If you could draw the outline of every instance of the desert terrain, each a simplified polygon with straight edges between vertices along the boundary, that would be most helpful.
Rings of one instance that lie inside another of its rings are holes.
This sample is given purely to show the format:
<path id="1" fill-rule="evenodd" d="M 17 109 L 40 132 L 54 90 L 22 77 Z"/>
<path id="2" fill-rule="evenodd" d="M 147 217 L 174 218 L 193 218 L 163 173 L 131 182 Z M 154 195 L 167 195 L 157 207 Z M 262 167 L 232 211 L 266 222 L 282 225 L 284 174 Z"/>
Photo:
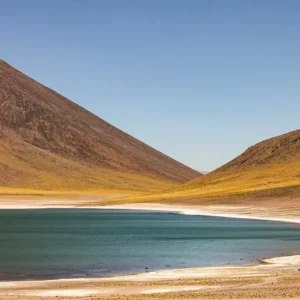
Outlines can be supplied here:
<path id="1" fill-rule="evenodd" d="M 214 171 L 204 175 L 178 162 L 118 129 L 62 96 L 25 75 L 4 62 L 0 62 L 0 209 L 58 208 L 129 209 L 149 210 L 198 215 L 270 220 L 284 222 L 300 223 L 300 129 L 261 142 L 251 147 L 234 159 Z M 283 256 L 279 258 L 267 259 L 258 265 L 215 267 L 161 271 L 99 279 L 92 278 L 45 281 L 0 282 L 0 299 L 6 299 L 146 299 L 300 299 L 300 256 Z"/>

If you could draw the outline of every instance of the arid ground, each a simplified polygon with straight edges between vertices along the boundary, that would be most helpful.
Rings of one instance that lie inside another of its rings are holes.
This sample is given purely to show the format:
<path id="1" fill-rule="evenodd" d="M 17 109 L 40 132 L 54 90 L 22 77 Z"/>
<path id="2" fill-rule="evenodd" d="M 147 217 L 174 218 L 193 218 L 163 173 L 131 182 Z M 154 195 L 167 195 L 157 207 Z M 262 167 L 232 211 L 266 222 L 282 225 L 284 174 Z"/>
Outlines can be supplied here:
<path id="1" fill-rule="evenodd" d="M 62 96 L 32 79 L 0 60 L 0 209 L 29 208 L 46 208 L 55 207 L 141 209 L 177 212 L 191 214 L 263 219 L 300 223 L 300 129 L 258 143 L 228 163 L 205 176 L 158 151 L 118 129 Z M 261 265 L 236 267 L 186 269 L 101 279 L 89 279 L 30 282 L 0 282 L 0 299 L 95 299 L 100 297 L 110 299 L 273 299 L 300 298 L 300 256 L 293 256 L 264 261 Z"/>

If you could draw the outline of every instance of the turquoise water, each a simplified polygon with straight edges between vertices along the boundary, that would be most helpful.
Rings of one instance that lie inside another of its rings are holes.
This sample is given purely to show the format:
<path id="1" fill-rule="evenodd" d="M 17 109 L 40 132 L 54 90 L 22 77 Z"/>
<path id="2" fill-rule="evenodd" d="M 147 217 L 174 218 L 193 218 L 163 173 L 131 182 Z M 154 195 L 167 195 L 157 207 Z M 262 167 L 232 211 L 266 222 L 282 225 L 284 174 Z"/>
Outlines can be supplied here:
<path id="1" fill-rule="evenodd" d="M 58 278 L 96 276 L 151 271 L 159 269 L 178 268 L 201 266 L 217 266 L 231 264 L 255 263 L 262 258 L 300 252 L 300 227 L 296 225 L 262 221 L 196 216 L 190 216 L 167 213 L 143 212 L 108 210 L 96 210 L 54 209 L 40 210 L 0 210 L 0 280 L 13 279 Z"/>

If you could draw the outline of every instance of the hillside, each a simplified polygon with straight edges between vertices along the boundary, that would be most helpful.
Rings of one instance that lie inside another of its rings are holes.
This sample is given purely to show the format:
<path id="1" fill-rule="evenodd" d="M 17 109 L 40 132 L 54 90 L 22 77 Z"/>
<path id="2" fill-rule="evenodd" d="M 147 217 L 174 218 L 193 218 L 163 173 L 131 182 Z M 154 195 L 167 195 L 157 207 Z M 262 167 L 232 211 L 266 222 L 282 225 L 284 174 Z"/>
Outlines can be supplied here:
<path id="1" fill-rule="evenodd" d="M 165 192 L 141 198 L 137 197 L 129 200 L 132 201 L 158 201 L 165 200 L 174 202 L 178 201 L 183 203 L 200 204 L 204 202 L 224 201 L 225 202 L 246 199 L 257 200 L 276 197 L 279 198 L 300 199 L 300 129 L 292 132 L 269 139 L 252 146 L 239 156 L 223 166 L 208 174 Z"/>
<path id="2" fill-rule="evenodd" d="M 0 186 L 2 190 L 8 192 L 17 189 L 50 190 L 79 190 L 83 191 L 104 189 L 147 190 L 155 190 L 186 182 L 197 177 L 200 173 L 189 168 L 125 133 L 79 106 L 52 90 L 42 85 L 0 60 Z"/>

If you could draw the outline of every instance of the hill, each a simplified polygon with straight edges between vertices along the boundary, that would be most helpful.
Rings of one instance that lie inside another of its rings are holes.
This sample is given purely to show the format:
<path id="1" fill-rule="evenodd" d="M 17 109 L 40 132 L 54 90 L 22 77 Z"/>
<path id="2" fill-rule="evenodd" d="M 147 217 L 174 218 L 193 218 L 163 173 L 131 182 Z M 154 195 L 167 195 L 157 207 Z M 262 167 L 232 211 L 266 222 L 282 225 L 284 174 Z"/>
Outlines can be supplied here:
<path id="1" fill-rule="evenodd" d="M 186 182 L 197 177 L 200 173 L 189 168 L 118 129 L 54 91 L 44 86 L 0 60 L 0 191 L 7 193 L 12 192 L 16 189 L 47 190 L 79 190 L 84 191 L 104 189 L 145 190 L 155 190 Z"/>
<path id="2" fill-rule="evenodd" d="M 268 198 L 300 198 L 300 130 L 296 130 L 261 142 L 251 147 L 239 156 L 216 170 L 206 175 L 164 192 L 141 198 L 137 197 L 130 199 L 130 201 L 159 201 L 164 200 L 176 202 L 195 204 L 219 202 L 227 203 L 244 200 L 260 200 Z"/>

